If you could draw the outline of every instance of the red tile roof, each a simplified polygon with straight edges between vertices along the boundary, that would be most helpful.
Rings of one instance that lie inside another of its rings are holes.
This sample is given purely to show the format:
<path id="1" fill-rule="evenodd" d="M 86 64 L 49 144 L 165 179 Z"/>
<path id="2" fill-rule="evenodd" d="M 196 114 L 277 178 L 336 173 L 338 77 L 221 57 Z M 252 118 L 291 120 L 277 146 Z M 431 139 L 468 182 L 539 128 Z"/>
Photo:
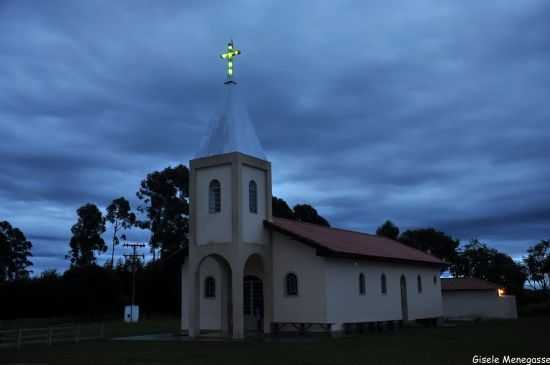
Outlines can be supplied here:
<path id="1" fill-rule="evenodd" d="M 448 291 L 471 290 L 489 290 L 493 291 L 499 288 L 497 284 L 484 280 L 476 278 L 441 278 L 441 287 L 443 291 Z"/>
<path id="2" fill-rule="evenodd" d="M 432 265 L 444 266 L 445 262 L 438 258 L 422 251 L 413 248 L 391 239 L 359 232 L 333 228 L 291 220 L 279 218 L 273 218 L 273 221 L 265 221 L 266 226 L 302 242 L 310 245 L 318 249 L 318 253 L 323 255 L 347 257 L 359 257 L 389 261 L 427 264 Z"/>

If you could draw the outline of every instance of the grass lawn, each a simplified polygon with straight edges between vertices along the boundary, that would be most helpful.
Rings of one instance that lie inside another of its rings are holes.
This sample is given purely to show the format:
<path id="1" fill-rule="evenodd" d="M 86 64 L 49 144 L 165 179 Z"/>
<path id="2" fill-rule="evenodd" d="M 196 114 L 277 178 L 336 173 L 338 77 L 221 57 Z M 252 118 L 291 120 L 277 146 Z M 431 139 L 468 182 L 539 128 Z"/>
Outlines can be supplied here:
<path id="1" fill-rule="evenodd" d="M 129 324 L 122 321 L 111 321 L 105 322 L 105 336 L 108 338 L 150 334 L 167 333 L 175 333 L 179 331 L 180 325 L 180 319 L 168 318 L 160 318 L 143 320 L 138 323 L 133 323 Z"/>
<path id="2" fill-rule="evenodd" d="M 0 349 L 0 364 L 11 363 L 86 364 L 202 364 L 339 364 L 472 364 L 473 355 L 492 355 L 507 354 L 515 356 L 550 355 L 550 317 L 520 319 L 516 321 L 497 321 L 463 325 L 455 328 L 408 328 L 390 332 L 359 335 L 337 339 L 321 338 L 308 342 L 259 342 L 255 341 L 229 342 L 127 342 L 100 341 L 75 344 L 59 344 L 50 348 L 46 346 L 27 346 L 20 351 Z"/>

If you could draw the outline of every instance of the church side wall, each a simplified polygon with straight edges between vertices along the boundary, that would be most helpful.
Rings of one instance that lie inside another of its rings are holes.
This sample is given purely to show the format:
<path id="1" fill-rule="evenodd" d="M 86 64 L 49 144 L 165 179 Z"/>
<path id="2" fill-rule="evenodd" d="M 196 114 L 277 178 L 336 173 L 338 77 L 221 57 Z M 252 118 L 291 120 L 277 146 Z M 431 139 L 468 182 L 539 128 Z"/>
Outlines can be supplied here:
<path id="1" fill-rule="evenodd" d="M 196 245 L 202 245 L 212 243 L 232 242 L 232 204 L 231 169 L 231 165 L 226 165 L 207 168 L 201 168 L 196 171 L 196 202 L 192 202 L 195 207 L 197 216 L 196 223 Z M 221 185 L 221 212 L 213 214 L 209 213 L 209 184 L 213 179 L 217 179 Z"/>
<path id="2" fill-rule="evenodd" d="M 282 322 L 321 323 L 326 323 L 325 308 L 325 271 L 324 259 L 316 255 L 316 250 L 273 231 L 273 296 L 274 300 L 273 311 L 273 322 Z M 285 278 L 288 273 L 295 273 L 298 278 L 298 296 L 287 296 L 285 290 Z"/>
<path id="3" fill-rule="evenodd" d="M 243 164 L 242 171 L 241 196 L 242 228 L 243 241 L 246 243 L 262 243 L 267 242 L 267 232 L 263 226 L 263 221 L 267 219 L 266 192 L 266 172 L 260 169 L 251 167 Z M 252 179 L 256 182 L 257 190 L 257 213 L 250 212 L 249 205 L 249 183 Z"/>
<path id="4" fill-rule="evenodd" d="M 441 291 L 438 268 L 420 266 L 347 259 L 327 258 L 325 275 L 326 287 L 327 319 L 333 323 L 373 322 L 377 321 L 402 320 L 400 279 L 405 274 L 407 286 L 407 296 L 408 316 L 409 320 L 438 317 L 442 315 Z M 366 295 L 359 295 L 359 276 L 361 272 L 365 275 L 366 283 Z M 381 276 L 384 272 L 386 276 L 387 284 L 387 294 L 381 294 Z M 417 291 L 417 277 L 420 273 L 422 280 L 422 294 Z M 437 283 L 432 282 L 435 274 Z"/>

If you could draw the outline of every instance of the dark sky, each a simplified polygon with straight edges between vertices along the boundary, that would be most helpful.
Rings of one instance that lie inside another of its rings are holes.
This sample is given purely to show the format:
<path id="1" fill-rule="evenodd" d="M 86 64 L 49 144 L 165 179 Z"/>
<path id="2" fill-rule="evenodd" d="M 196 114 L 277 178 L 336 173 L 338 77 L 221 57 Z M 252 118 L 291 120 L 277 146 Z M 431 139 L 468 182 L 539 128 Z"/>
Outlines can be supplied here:
<path id="1" fill-rule="evenodd" d="M 529 245 L 550 237 L 550 1 L 390 1 L 319 1 L 223 1 L 124 2 L 1 1 L 0 11 L 0 218 L 22 229 L 33 242 L 35 273 L 47 268 L 65 269 L 71 225 L 75 222 L 75 209 L 90 201 L 103 208 L 120 194 L 134 199 L 139 182 L 151 171 L 188 161 L 196 151 L 206 127 L 221 103 L 225 68 L 218 56 L 231 36 L 243 53 L 236 61 L 236 76 L 259 135 L 273 167 L 273 192 L 291 203 L 306 202 L 312 204 L 335 225 L 372 232 L 387 218 L 404 228 L 433 226 L 465 241 L 475 236 L 518 259 Z M 135 231 L 131 238 L 148 239 L 144 232 Z"/>

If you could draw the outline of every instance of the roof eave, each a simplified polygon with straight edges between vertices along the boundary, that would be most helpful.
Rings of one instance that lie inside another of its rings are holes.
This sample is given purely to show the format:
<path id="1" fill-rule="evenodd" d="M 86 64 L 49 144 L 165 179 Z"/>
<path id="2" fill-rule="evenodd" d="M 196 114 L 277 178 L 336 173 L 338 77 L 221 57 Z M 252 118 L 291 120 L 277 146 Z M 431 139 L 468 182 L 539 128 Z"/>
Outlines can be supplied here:
<path id="1" fill-rule="evenodd" d="M 279 226 L 268 220 L 264 220 L 264 226 L 270 228 L 287 235 L 311 247 L 316 249 L 316 253 L 318 256 L 329 257 L 353 259 L 366 259 L 374 261 L 390 262 L 395 263 L 400 263 L 427 266 L 445 267 L 449 265 L 443 261 L 439 263 L 437 262 L 424 261 L 385 257 L 376 256 L 336 251 L 328 248 L 315 241 Z"/>

